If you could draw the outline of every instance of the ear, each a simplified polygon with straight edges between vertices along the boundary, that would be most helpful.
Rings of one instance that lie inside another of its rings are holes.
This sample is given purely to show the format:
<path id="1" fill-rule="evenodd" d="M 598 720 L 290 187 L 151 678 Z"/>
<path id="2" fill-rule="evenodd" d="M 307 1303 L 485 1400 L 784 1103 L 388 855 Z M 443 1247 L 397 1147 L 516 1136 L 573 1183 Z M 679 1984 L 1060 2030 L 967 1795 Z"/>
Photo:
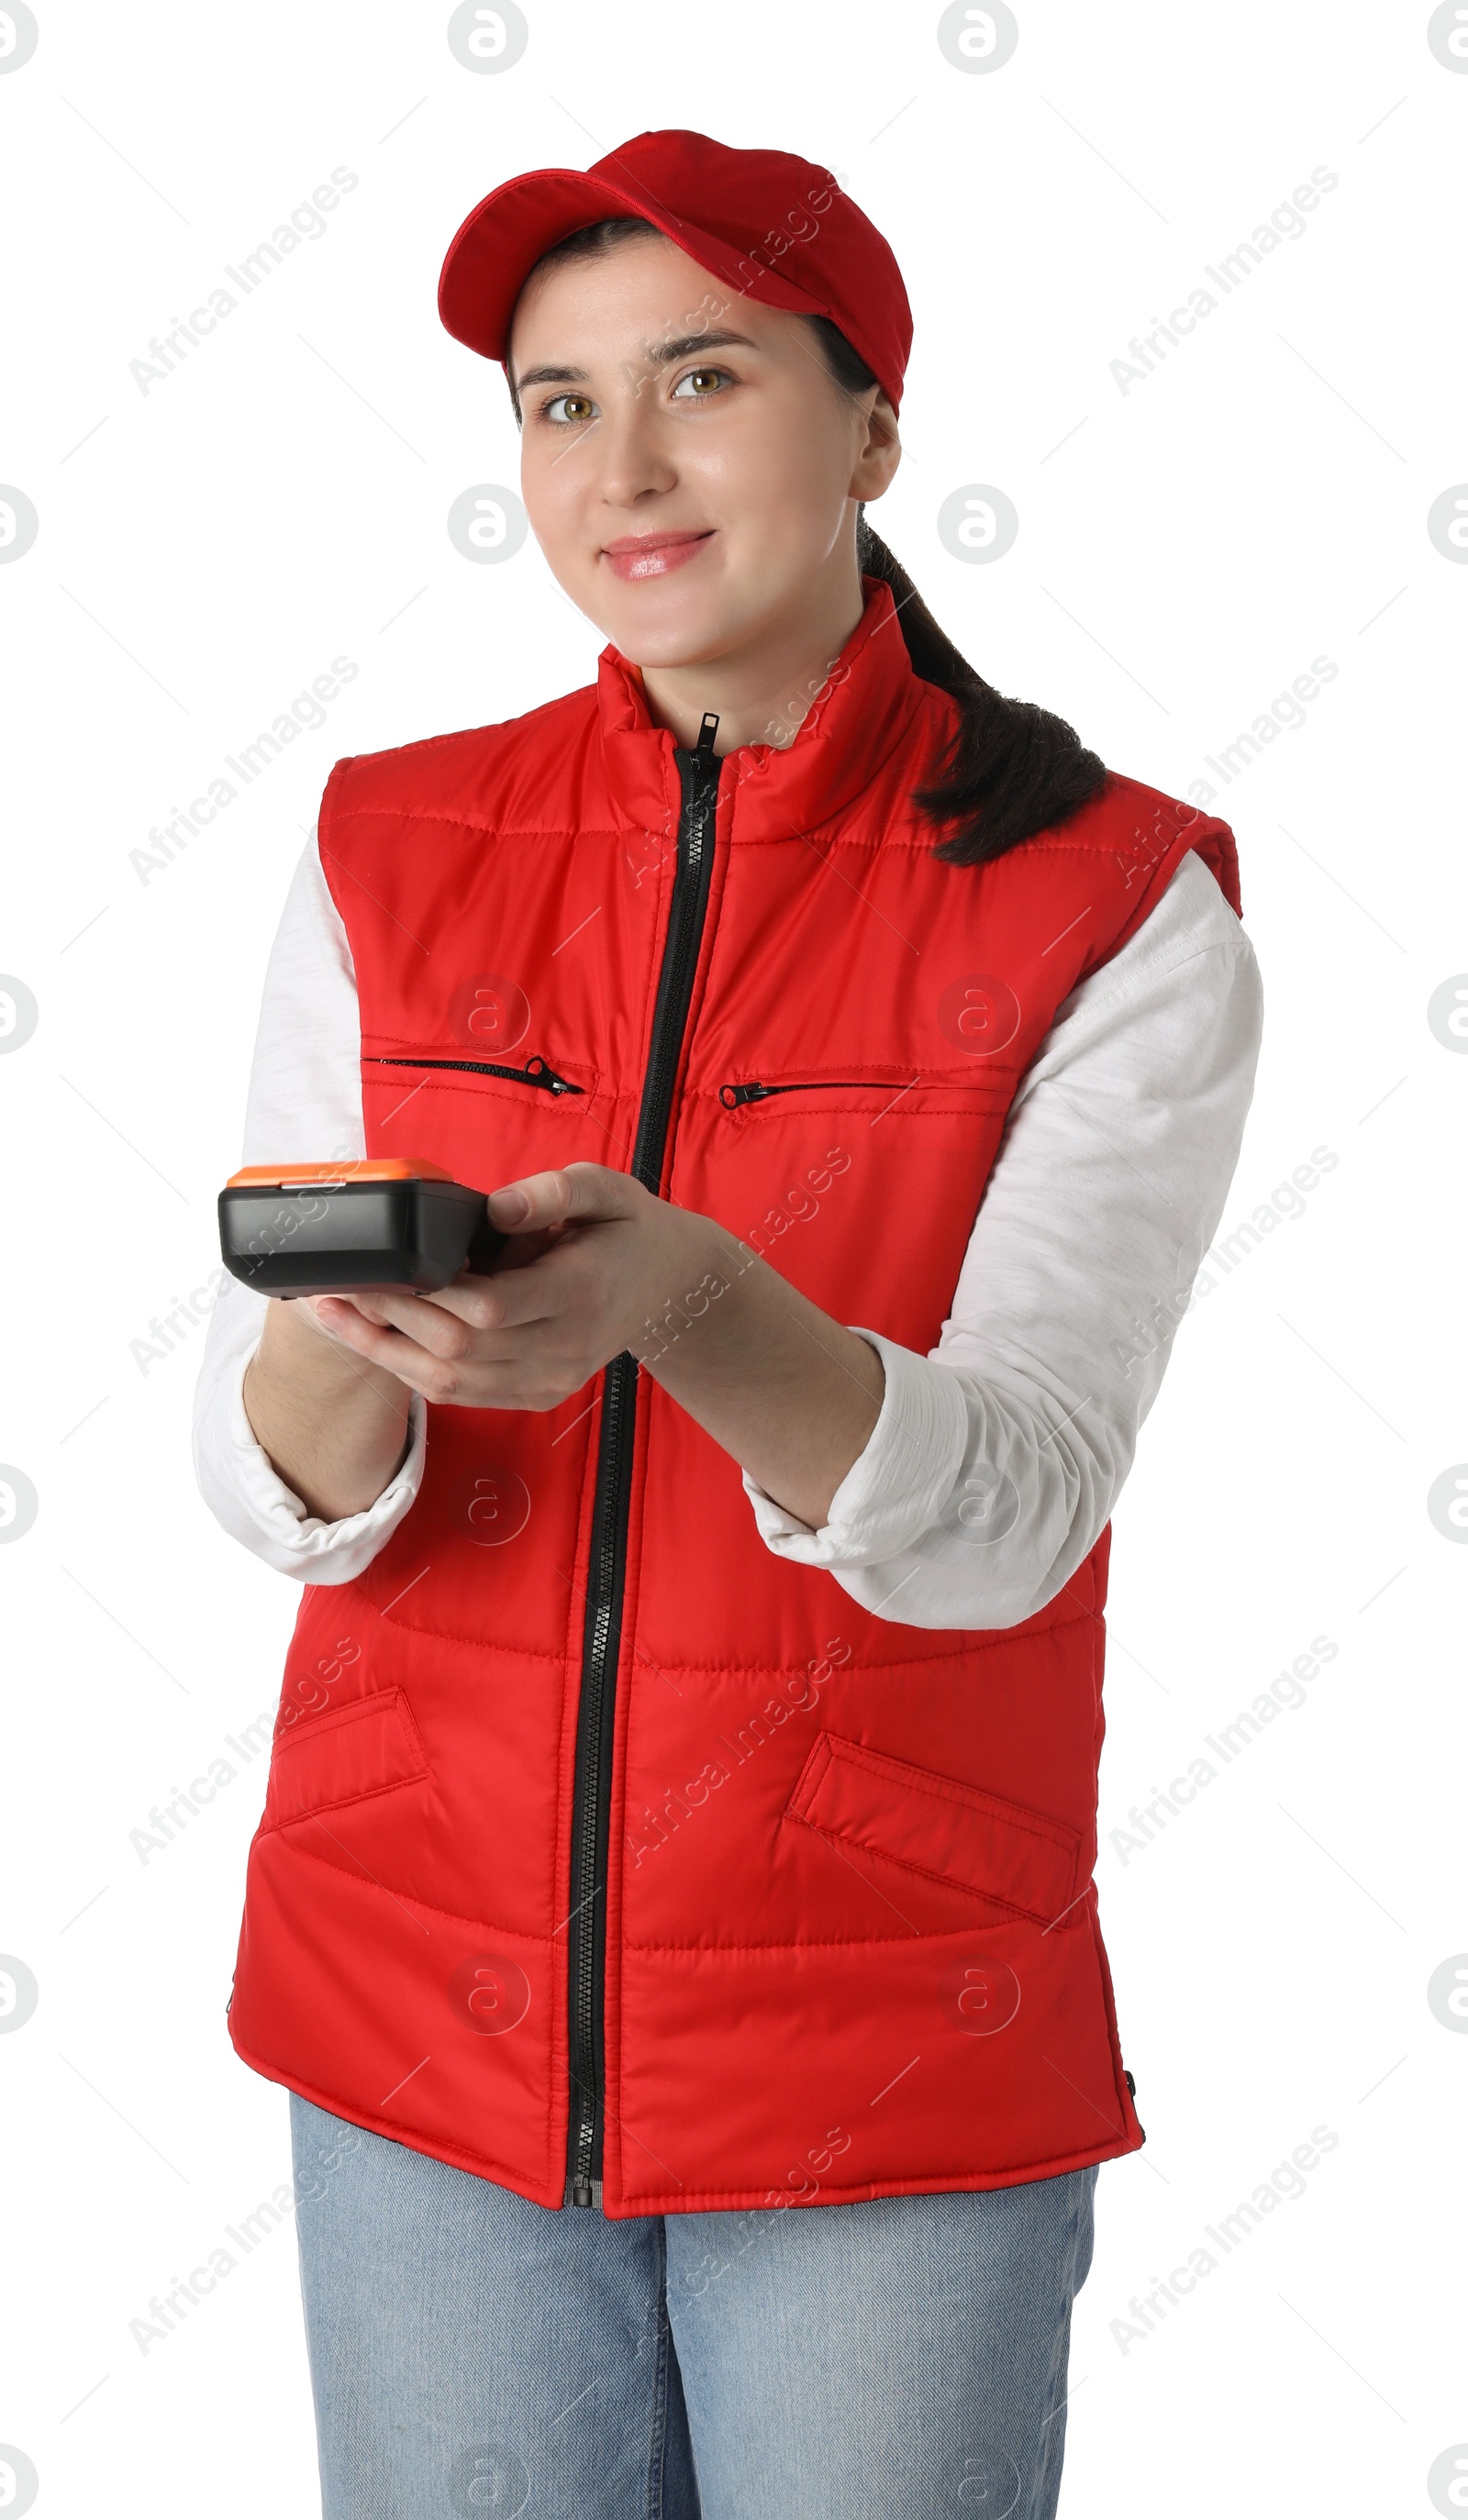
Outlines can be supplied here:
<path id="1" fill-rule="evenodd" d="M 865 428 L 849 495 L 864 501 L 879 498 L 889 486 L 902 458 L 897 418 L 884 389 L 877 385 L 867 408 Z"/>

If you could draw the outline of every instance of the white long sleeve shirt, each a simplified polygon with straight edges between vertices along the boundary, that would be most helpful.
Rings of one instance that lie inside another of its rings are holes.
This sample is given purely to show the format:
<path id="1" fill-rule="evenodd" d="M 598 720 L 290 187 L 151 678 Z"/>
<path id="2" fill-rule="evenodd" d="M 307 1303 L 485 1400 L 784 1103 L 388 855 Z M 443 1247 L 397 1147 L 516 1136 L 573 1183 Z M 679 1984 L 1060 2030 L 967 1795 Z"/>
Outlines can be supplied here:
<path id="1" fill-rule="evenodd" d="M 1262 986 L 1253 948 L 1208 869 L 1190 852 L 1136 935 L 1066 1000 L 1017 1093 L 938 1344 L 923 1357 L 859 1323 L 849 1325 L 882 1354 L 886 1379 L 879 1418 L 817 1529 L 799 1520 L 742 1473 L 758 1535 L 772 1552 L 829 1572 L 852 1598 L 875 1614 L 917 1627 L 1007 1628 L 1043 1607 L 1085 1557 L 1114 1508 L 1235 1170 L 1262 1031 Z M 321 870 L 314 834 L 298 864 L 269 962 L 248 1099 L 243 1162 L 347 1160 L 364 1154 L 358 1005 L 348 940 Z M 267 1299 L 229 1278 L 209 1322 L 195 1409 L 195 1461 L 203 1495 L 223 1526 L 270 1566 L 311 1584 L 347 1584 L 363 1571 L 412 1506 L 424 1471 L 427 1410 L 413 1397 L 409 1455 L 370 1508 L 332 1523 L 309 1514 L 256 1443 L 241 1399 L 244 1371 L 259 1340 Z"/>

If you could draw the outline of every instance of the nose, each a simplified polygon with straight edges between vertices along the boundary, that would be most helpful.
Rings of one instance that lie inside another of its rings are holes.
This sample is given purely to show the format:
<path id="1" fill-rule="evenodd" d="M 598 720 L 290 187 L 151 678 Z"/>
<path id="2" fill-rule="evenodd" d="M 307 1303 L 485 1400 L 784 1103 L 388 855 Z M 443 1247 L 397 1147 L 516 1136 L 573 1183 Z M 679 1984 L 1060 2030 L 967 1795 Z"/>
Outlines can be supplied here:
<path id="1" fill-rule="evenodd" d="M 586 456 L 595 468 L 599 493 L 608 509 L 625 512 L 677 485 L 677 468 L 670 455 L 657 407 L 657 379 L 640 368 L 626 372 L 615 389 L 603 396 L 601 414 L 581 442 Z"/>

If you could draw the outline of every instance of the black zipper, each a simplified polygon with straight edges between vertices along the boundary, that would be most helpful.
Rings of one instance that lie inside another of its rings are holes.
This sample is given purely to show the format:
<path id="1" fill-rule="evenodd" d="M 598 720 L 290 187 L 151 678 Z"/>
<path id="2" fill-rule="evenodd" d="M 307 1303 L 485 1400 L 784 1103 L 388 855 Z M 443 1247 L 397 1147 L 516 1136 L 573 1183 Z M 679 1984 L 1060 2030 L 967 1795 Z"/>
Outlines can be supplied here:
<path id="1" fill-rule="evenodd" d="M 726 1108 L 733 1108 L 750 1102 L 792 1091 L 826 1090 L 835 1087 L 868 1089 L 887 1080 L 833 1080 L 823 1078 L 770 1086 L 754 1080 L 736 1084 L 728 1082 L 719 1088 L 719 1099 Z"/>
<path id="2" fill-rule="evenodd" d="M 538 1055 L 533 1055 L 523 1067 L 492 1062 L 426 1058 L 377 1057 L 368 1062 L 498 1075 L 548 1090 L 554 1094 L 583 1093 L 586 1089 L 562 1077 Z"/>
<path id="3" fill-rule="evenodd" d="M 604 2125 L 604 2029 L 606 1904 L 617 1665 L 619 1660 L 638 1366 L 626 1349 L 605 1368 L 587 1587 L 573 1803 L 569 1935 L 570 2115 L 567 2202 L 592 2207 L 601 2171 Z M 630 1173 L 655 1193 L 660 1190 L 674 1083 L 707 909 L 712 854 L 711 833 L 721 765 L 712 750 L 718 716 L 706 713 L 694 752 L 675 750 L 682 790 L 675 872 Z"/>

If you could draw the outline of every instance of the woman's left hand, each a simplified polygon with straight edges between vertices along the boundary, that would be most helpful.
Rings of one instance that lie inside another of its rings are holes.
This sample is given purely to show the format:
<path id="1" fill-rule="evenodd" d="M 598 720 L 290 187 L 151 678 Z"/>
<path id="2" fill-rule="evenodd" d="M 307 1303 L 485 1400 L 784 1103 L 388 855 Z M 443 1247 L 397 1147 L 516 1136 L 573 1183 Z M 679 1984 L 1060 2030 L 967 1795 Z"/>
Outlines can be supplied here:
<path id="1" fill-rule="evenodd" d="M 659 1198 L 628 1174 L 587 1161 L 523 1178 L 488 1194 L 489 1220 L 511 1237 L 503 1263 L 492 1277 L 463 1276 L 434 1295 L 369 1291 L 310 1299 L 324 1328 L 435 1404 L 479 1408 L 552 1411 L 625 1348 L 637 1355 L 658 1345 L 657 1318 L 715 1278 L 717 1253 L 729 1240 L 711 1219 Z"/>

